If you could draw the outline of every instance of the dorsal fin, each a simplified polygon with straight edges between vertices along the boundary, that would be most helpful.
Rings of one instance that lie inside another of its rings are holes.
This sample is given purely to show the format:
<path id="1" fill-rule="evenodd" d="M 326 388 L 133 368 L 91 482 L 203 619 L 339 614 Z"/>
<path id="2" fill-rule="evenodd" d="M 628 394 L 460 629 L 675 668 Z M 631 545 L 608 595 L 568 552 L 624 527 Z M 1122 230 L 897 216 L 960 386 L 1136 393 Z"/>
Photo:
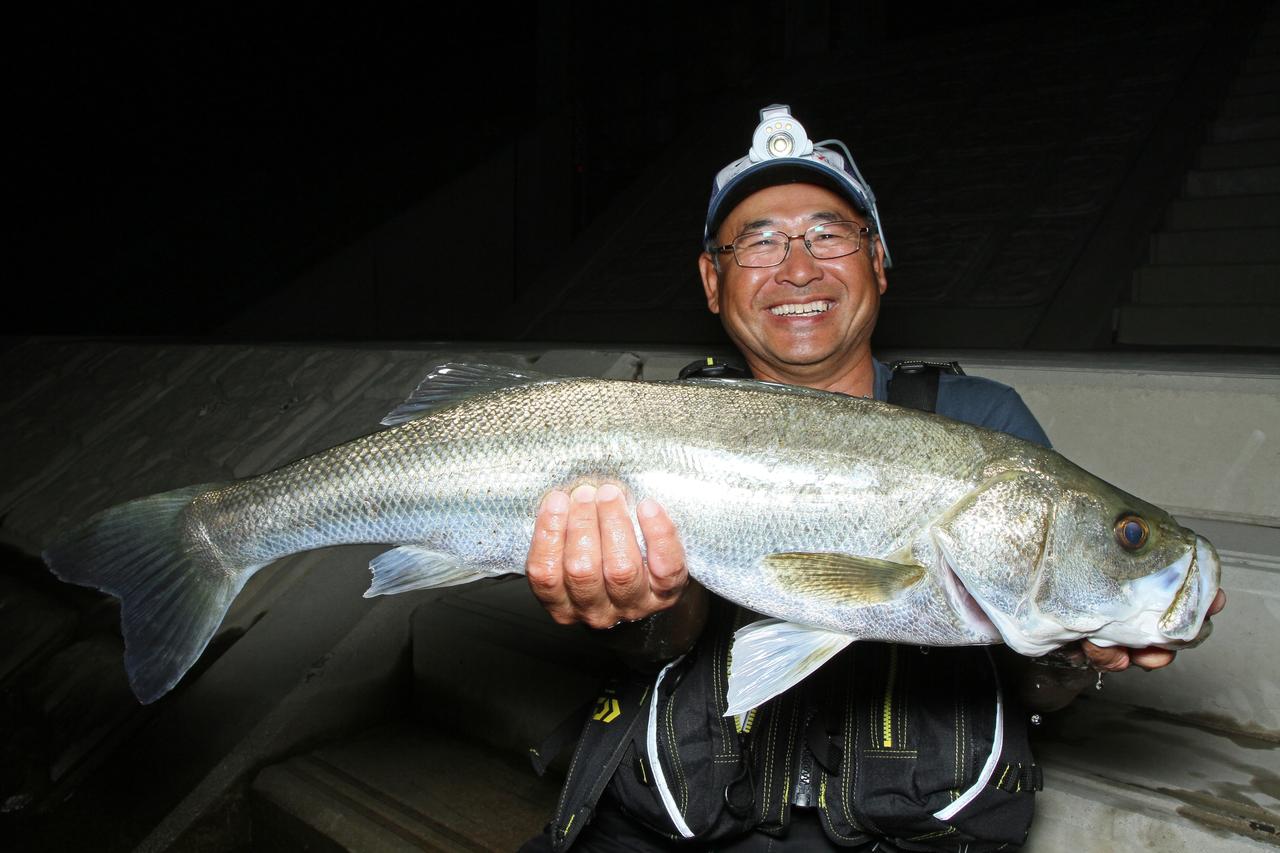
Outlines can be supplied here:
<path id="1" fill-rule="evenodd" d="M 464 363 L 444 363 L 433 368 L 406 401 L 398 406 L 380 421 L 383 426 L 393 426 L 414 420 L 428 412 L 478 394 L 518 385 L 561 378 L 526 368 Z"/>

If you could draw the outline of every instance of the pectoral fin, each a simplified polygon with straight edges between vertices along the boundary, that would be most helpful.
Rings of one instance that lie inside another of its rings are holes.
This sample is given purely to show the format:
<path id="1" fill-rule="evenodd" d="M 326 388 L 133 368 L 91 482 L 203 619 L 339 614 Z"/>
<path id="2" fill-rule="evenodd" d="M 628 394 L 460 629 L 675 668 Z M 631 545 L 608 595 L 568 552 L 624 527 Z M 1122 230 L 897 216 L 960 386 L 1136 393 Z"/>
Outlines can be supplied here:
<path id="1" fill-rule="evenodd" d="M 726 716 L 744 714 L 798 683 L 855 639 L 851 635 L 801 625 L 777 619 L 766 619 L 745 626 L 736 632 L 731 653 Z"/>
<path id="2" fill-rule="evenodd" d="M 767 555 L 761 561 L 764 573 L 785 590 L 820 601 L 851 605 L 881 604 L 892 600 L 924 579 L 927 571 L 919 565 L 876 558 L 838 553 L 784 552 Z"/>

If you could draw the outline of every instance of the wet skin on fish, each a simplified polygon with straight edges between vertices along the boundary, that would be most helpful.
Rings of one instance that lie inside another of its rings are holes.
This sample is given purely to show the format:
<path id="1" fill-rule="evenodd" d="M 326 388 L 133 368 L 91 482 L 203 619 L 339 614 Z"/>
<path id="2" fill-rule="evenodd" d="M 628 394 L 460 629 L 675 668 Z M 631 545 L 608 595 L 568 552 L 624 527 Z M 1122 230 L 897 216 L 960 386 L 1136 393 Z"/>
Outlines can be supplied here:
<path id="1" fill-rule="evenodd" d="M 938 646 L 1005 642 L 1022 654 L 1039 655 L 1082 637 L 1104 645 L 1183 647 L 1198 639 L 1219 583 L 1219 562 L 1212 546 L 1159 509 L 1096 478 L 1054 452 L 1009 435 L 870 400 L 745 380 L 656 383 L 544 378 L 504 368 L 448 364 L 436 369 L 405 406 L 387 418 L 397 425 L 242 481 L 186 487 L 108 508 L 50 544 L 44 558 L 58 577 L 121 597 L 129 681 L 142 702 L 152 701 L 171 689 L 200 655 L 237 593 L 257 569 L 290 554 L 345 543 L 385 543 L 397 546 L 373 560 L 371 595 L 450 585 L 522 570 L 538 505 L 548 491 L 581 483 L 617 482 L 633 503 L 650 497 L 664 505 L 684 538 L 689 573 L 712 591 L 772 619 L 742 629 L 734 647 L 729 710 L 740 713 L 787 688 L 856 638 Z"/>

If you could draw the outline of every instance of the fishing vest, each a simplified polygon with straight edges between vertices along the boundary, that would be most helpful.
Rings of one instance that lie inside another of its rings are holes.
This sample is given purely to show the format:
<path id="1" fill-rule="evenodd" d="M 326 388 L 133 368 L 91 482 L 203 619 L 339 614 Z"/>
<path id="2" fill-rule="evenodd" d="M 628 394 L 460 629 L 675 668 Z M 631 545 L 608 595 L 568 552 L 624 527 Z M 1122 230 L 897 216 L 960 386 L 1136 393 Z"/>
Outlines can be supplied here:
<path id="1" fill-rule="evenodd" d="M 904 851 L 990 851 L 1015 849 L 1025 841 L 1042 777 L 1031 755 L 1024 712 L 1016 705 L 1015 691 L 1004 686 L 989 647 L 931 648 L 882 643 L 855 643 L 794 688 L 742 717 L 724 717 L 732 632 L 760 616 L 715 597 L 701 638 L 690 652 L 666 665 L 657 675 L 621 674 L 604 687 L 582 730 L 549 828 L 554 851 L 566 851 L 589 821 L 601 796 L 610 797 L 625 814 L 672 841 L 720 842 L 753 830 L 780 836 L 785 834 L 796 797 L 817 809 L 826 835 L 839 847 L 884 840 Z M 933 411 L 940 371 L 961 373 L 958 364 L 895 363 L 889 401 Z M 689 366 L 680 376 L 743 377 L 746 371 L 708 359 Z M 535 767 L 556 749 L 544 745 Z"/>

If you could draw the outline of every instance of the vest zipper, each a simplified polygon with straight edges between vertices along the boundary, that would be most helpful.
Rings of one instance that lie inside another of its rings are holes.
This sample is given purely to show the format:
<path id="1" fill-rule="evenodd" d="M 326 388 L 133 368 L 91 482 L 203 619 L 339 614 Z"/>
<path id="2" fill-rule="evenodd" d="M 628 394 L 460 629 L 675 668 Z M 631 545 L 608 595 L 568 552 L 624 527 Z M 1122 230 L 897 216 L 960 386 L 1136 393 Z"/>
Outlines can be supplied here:
<path id="1" fill-rule="evenodd" d="M 882 747 L 887 748 L 893 748 L 894 744 L 893 733 L 893 724 L 892 703 L 894 692 L 898 659 L 898 649 L 897 645 L 891 645 L 882 714 Z"/>

